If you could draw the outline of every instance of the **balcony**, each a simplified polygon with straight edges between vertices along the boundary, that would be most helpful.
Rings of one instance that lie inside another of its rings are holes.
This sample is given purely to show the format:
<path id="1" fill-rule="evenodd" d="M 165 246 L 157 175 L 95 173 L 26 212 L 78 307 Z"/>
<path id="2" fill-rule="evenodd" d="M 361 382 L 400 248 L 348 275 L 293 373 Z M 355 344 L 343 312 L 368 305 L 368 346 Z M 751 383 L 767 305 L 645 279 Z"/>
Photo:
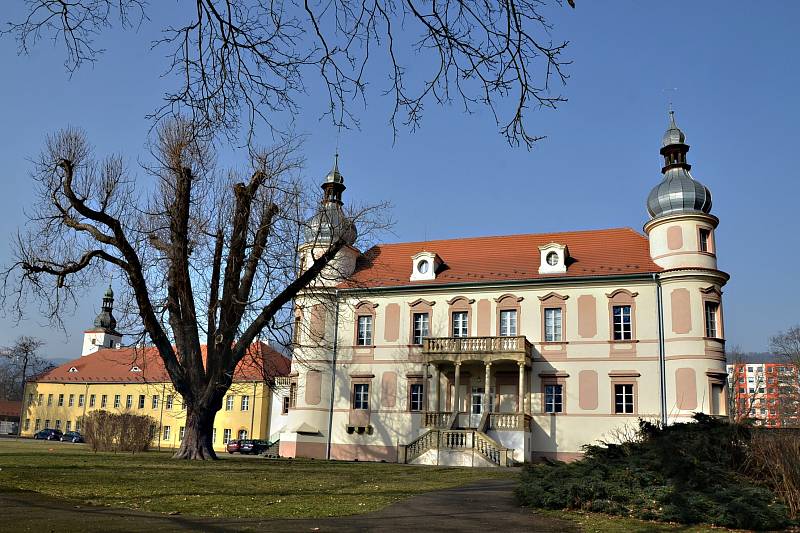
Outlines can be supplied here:
<path id="1" fill-rule="evenodd" d="M 532 344 L 523 336 L 499 336 L 497 337 L 435 337 L 423 339 L 422 354 L 428 362 L 434 363 L 447 361 L 452 362 L 479 361 L 483 362 L 504 361 L 514 361 L 519 363 L 530 364 L 532 355 Z"/>

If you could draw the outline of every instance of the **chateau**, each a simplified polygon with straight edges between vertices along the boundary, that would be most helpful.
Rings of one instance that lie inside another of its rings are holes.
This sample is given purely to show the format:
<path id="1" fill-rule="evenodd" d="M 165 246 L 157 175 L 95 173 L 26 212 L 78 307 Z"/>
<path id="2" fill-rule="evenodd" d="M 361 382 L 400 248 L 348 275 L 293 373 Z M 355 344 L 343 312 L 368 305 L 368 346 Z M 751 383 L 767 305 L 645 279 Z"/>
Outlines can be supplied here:
<path id="1" fill-rule="evenodd" d="M 295 299 L 296 344 L 290 377 L 289 420 L 280 440 L 281 456 L 500 467 L 544 457 L 569 461 L 580 456 L 582 445 L 613 436 L 615 431 L 642 418 L 669 422 L 688 419 L 695 412 L 724 415 L 727 403 L 722 290 L 730 276 L 718 269 L 714 233 L 719 221 L 711 212 L 711 192 L 691 176 L 685 137 L 671 114 L 661 145 L 663 177 L 646 198 L 650 218 L 641 233 L 628 228 L 446 240 L 378 245 L 362 253 L 354 247 L 357 229 L 342 211 L 343 177 L 336 164 L 322 185 L 324 195 L 318 213 L 309 221 L 304 244 L 299 247 L 301 269 L 332 242 L 342 239 L 347 242 L 322 277 Z"/>

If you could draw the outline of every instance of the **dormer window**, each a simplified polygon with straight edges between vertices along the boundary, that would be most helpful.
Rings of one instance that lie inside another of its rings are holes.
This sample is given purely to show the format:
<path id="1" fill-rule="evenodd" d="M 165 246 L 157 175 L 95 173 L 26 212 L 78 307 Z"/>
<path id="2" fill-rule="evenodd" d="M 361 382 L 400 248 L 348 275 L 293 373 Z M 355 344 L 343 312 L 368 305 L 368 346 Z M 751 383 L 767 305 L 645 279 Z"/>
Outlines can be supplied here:
<path id="1" fill-rule="evenodd" d="M 70 373 L 77 373 L 78 371 L 79 370 L 75 367 L 70 367 L 68 371 Z"/>
<path id="2" fill-rule="evenodd" d="M 417 254 L 412 257 L 412 270 L 410 278 L 411 281 L 432 280 L 436 278 L 436 271 L 441 264 L 441 260 L 435 253 L 424 251 Z"/>
<path id="3" fill-rule="evenodd" d="M 567 272 L 566 261 L 568 257 L 568 249 L 566 245 L 553 242 L 539 247 L 540 253 L 540 261 L 539 274 L 562 274 Z"/>
<path id="4" fill-rule="evenodd" d="M 133 366 L 130 371 L 133 372 L 140 373 L 141 371 L 141 369 L 137 366 Z"/>

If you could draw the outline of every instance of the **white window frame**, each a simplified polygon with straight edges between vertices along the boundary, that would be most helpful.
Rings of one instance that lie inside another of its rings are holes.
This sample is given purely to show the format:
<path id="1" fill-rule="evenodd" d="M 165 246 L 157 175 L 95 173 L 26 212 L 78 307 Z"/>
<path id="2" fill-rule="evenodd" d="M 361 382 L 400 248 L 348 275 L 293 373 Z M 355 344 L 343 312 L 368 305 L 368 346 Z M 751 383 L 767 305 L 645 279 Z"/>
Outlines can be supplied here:
<path id="1" fill-rule="evenodd" d="M 711 338 L 718 338 L 719 330 L 718 318 L 719 316 L 719 303 L 711 301 L 706 301 L 704 306 L 705 326 L 706 337 Z"/>
<path id="2" fill-rule="evenodd" d="M 621 305 L 612 305 L 613 340 L 632 340 L 633 336 L 632 335 L 632 306 L 629 304 L 625 304 Z"/>
<path id="3" fill-rule="evenodd" d="M 245 429 L 240 429 L 237 434 L 238 441 L 239 440 L 247 440 L 248 438 L 248 431 Z"/>
<path id="4" fill-rule="evenodd" d="M 353 410 L 369 410 L 369 383 L 355 383 L 353 386 Z"/>
<path id="5" fill-rule="evenodd" d="M 412 344 L 417 345 L 421 345 L 425 337 L 429 336 L 430 318 L 429 313 L 425 312 L 420 313 L 413 313 L 413 333 Z"/>
<path id="6" fill-rule="evenodd" d="M 248 411 L 249 409 L 249 395 L 242 395 L 241 398 L 241 411 Z"/>
<path id="7" fill-rule="evenodd" d="M 423 411 L 424 403 L 424 387 L 423 383 L 412 383 L 408 386 L 410 387 L 409 396 L 409 410 L 413 412 L 419 412 Z"/>
<path id="8" fill-rule="evenodd" d="M 614 383 L 614 414 L 631 414 L 635 413 L 635 387 L 633 383 Z"/>
<path id="9" fill-rule="evenodd" d="M 358 315 L 357 332 L 357 346 L 372 346 L 373 340 L 373 319 L 372 315 Z"/>
<path id="10" fill-rule="evenodd" d="M 169 441 L 171 436 L 171 426 L 168 425 L 163 427 L 163 439 L 161 440 L 168 441 Z"/>
<path id="11" fill-rule="evenodd" d="M 232 411 L 234 406 L 234 396 L 232 395 L 228 395 L 226 399 L 226 411 Z"/>
<path id="12" fill-rule="evenodd" d="M 228 444 L 231 440 L 232 429 L 226 428 L 223 431 L 223 444 Z"/>
<path id="13" fill-rule="evenodd" d="M 544 309 L 545 317 L 545 342 L 562 342 L 563 338 L 563 309 L 560 307 L 548 307 Z"/>
<path id="14" fill-rule="evenodd" d="M 452 318 L 452 336 L 455 337 L 463 338 L 468 336 L 468 331 L 469 313 L 466 311 L 453 311 L 451 316 Z"/>
<path id="15" fill-rule="evenodd" d="M 114 408 L 120 408 L 121 404 L 121 395 L 117 394 L 114 397 L 114 405 L 113 403 Z"/>
<path id="16" fill-rule="evenodd" d="M 517 309 L 507 309 L 505 310 L 500 310 L 500 329 L 499 336 L 517 336 Z"/>

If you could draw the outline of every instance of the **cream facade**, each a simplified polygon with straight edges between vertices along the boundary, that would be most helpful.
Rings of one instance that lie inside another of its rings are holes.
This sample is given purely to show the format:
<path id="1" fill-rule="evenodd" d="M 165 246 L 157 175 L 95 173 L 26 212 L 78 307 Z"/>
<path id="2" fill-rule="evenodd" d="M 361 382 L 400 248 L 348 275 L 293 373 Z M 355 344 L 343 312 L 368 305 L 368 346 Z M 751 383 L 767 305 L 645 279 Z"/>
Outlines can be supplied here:
<path id="1" fill-rule="evenodd" d="M 544 458 L 571 460 L 580 456 L 582 445 L 614 437 L 643 418 L 668 423 L 689 419 L 695 411 L 724 416 L 727 404 L 722 292 L 729 275 L 718 270 L 714 234 L 718 221 L 711 213 L 711 193 L 689 174 L 684 137 L 672 119 L 662 142 L 663 178 L 647 199 L 651 218 L 644 226 L 646 236 L 624 229 L 383 245 L 362 254 L 351 246 L 345 247 L 320 281 L 296 299 L 296 344 L 286 430 L 282 433 L 280 451 L 282 456 L 481 466 L 503 466 Z M 339 218 L 326 217 L 336 222 L 321 228 L 319 218 L 312 219 L 301 253 L 301 266 L 339 235 L 352 245 L 355 231 Z M 344 182 L 336 166 L 323 185 L 326 194 L 321 211 L 329 214 L 340 206 Z"/>

